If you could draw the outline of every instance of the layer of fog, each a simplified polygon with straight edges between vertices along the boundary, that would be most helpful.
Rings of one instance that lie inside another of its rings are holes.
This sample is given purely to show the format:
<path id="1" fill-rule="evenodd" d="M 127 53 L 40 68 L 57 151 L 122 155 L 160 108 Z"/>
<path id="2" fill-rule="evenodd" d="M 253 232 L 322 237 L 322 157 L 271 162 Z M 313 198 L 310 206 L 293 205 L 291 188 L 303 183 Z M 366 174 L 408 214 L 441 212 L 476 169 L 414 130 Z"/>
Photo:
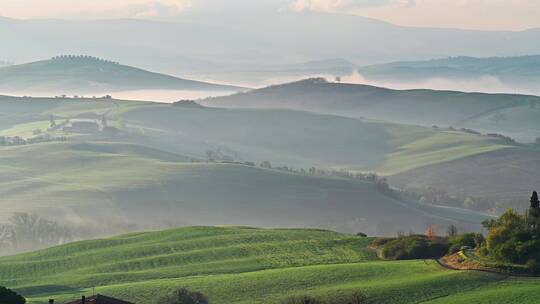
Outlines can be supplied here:
<path id="1" fill-rule="evenodd" d="M 24 97 L 50 97 L 61 96 L 83 98 L 88 98 L 90 99 L 109 95 L 116 99 L 122 100 L 145 101 L 150 101 L 164 103 L 172 103 L 181 100 L 194 100 L 212 97 L 225 96 L 234 93 L 230 91 L 202 91 L 180 90 L 159 90 L 149 89 L 147 90 L 131 90 L 111 92 L 94 92 L 83 94 L 66 94 L 57 92 L 15 91 L 0 91 L 0 95 Z"/>
<path id="2" fill-rule="evenodd" d="M 532 95 L 540 95 L 540 88 L 525 84 L 515 85 L 501 81 L 498 77 L 491 75 L 486 75 L 471 79 L 451 79 L 440 77 L 434 77 L 423 81 L 391 80 L 374 80 L 362 75 L 359 71 L 355 71 L 349 75 L 343 76 L 339 76 L 339 82 L 343 83 L 367 85 L 399 90 L 420 89 L 442 90 L 468 92 L 493 93 L 519 94 Z M 266 81 L 266 85 L 274 85 L 292 82 L 308 78 L 317 78 L 321 77 L 331 81 L 337 81 L 335 75 L 321 73 L 319 74 L 307 74 L 304 76 L 275 76 L 269 77 Z"/>

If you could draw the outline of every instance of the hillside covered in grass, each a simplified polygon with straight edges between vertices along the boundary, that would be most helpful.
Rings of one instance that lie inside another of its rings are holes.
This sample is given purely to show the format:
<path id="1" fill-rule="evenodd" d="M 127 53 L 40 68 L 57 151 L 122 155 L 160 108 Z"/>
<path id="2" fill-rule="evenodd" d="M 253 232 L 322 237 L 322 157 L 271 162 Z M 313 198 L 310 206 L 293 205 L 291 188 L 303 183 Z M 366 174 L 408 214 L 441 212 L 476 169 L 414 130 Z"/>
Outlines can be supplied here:
<path id="1" fill-rule="evenodd" d="M 536 148 L 525 149 L 521 148 L 506 148 L 498 150 L 414 169 L 396 174 L 389 178 L 391 183 L 402 188 L 424 188 L 445 189 L 449 192 L 465 197 L 486 197 L 492 201 L 501 203 L 515 200 L 526 201 L 525 194 L 534 189 L 540 184 L 540 177 L 538 173 L 540 169 L 540 151 Z M 510 206 L 506 204 L 502 208 Z"/>
<path id="2" fill-rule="evenodd" d="M 365 85 L 331 83 L 323 79 L 315 78 L 281 85 L 277 85 L 234 95 L 207 99 L 204 104 L 225 107 L 275 108 L 306 110 L 349 117 L 363 117 L 401 123 L 429 126 L 436 125 L 445 127 L 470 128 L 486 133 L 501 133 L 523 141 L 531 142 L 540 136 L 540 128 L 535 119 L 540 114 L 540 97 L 514 94 L 499 94 L 469 93 L 450 91 L 422 90 L 394 90 Z"/>
<path id="3" fill-rule="evenodd" d="M 497 138 L 454 130 L 430 128 L 293 110 L 229 109 L 104 99 L 40 98 L 0 97 L 0 128 L 0 167 L 5 174 L 0 178 L 3 209 L 0 216 L 5 222 L 14 211 L 37 212 L 46 216 L 122 233 L 134 224 L 142 228 L 203 224 L 236 224 L 270 227 L 314 227 L 382 235 L 411 230 L 421 232 L 429 225 L 439 223 L 442 227 L 454 223 L 465 229 L 476 229 L 486 215 L 457 208 L 445 208 L 419 203 L 421 197 L 406 199 L 385 192 L 376 181 L 353 177 L 361 171 L 392 175 L 499 151 L 511 147 L 517 151 L 525 149 Z M 72 131 L 72 125 L 82 123 L 96 127 L 89 131 Z M 496 186 L 508 193 L 516 193 L 514 184 L 507 183 Z M 518 155 L 529 156 L 519 163 L 523 168 L 531 155 L 524 153 Z M 93 224 L 89 217 L 99 218 L 101 225 Z M 148 215 L 154 216 L 157 221 L 145 222 Z M 430 177 L 415 183 L 439 180 Z M 497 162 L 488 168 L 497 169 Z M 51 128 L 52 120 L 57 127 Z"/>
<path id="4" fill-rule="evenodd" d="M 318 230 L 268 230 L 233 227 L 191 227 L 166 231 L 146 233 L 135 233 L 108 239 L 74 243 L 23 255 L 0 258 L 0 284 L 10 286 L 28 298 L 31 304 L 43 303 L 52 297 L 59 301 L 79 298 L 81 294 L 91 294 L 93 286 L 96 292 L 146 304 L 153 304 L 157 298 L 177 288 L 183 287 L 202 292 L 209 296 L 211 303 L 279 303 L 291 296 L 307 295 L 323 299 L 340 299 L 357 292 L 364 292 L 373 303 L 451 303 L 456 299 L 481 303 L 533 303 L 538 300 L 537 279 L 509 279 L 504 275 L 449 270 L 432 261 L 420 260 L 390 262 L 377 260 L 374 252 L 367 247 L 372 239 Z M 500 288 L 508 290 L 516 287 L 519 293 L 503 293 Z"/>
<path id="5" fill-rule="evenodd" d="M 1 148 L 0 167 L 5 174 L 0 178 L 3 218 L 7 218 L 10 213 L 19 211 L 38 212 L 49 217 L 113 229 L 135 225 L 143 228 L 160 227 L 164 225 L 235 224 L 275 227 L 302 227 L 325 228 L 350 232 L 363 231 L 370 234 L 393 234 L 401 230 L 423 231 L 426 225 L 437 223 L 444 225 L 455 223 L 466 229 L 477 229 L 485 215 L 458 209 L 439 208 L 393 197 L 383 192 L 374 182 L 328 176 L 314 176 L 237 164 L 193 162 L 184 157 L 134 145 L 106 143 L 43 143 L 39 144 Z"/>
<path id="6" fill-rule="evenodd" d="M 11 92 L 39 92 L 49 92 L 55 94 L 79 94 L 122 91 L 127 90 L 146 90 L 150 89 L 216 91 L 234 92 L 241 89 L 238 87 L 214 84 L 184 79 L 168 75 L 156 73 L 89 56 L 60 56 L 52 59 L 18 65 L 14 65 L 0 68 L 0 90 Z"/>
<path id="7" fill-rule="evenodd" d="M 9 136 L 32 137 L 34 130 L 39 129 L 45 132 L 49 127 L 51 116 L 59 124 L 68 120 L 101 121 L 104 115 L 110 125 L 120 130 L 116 137 L 101 133 L 91 134 L 69 134 L 54 132 L 55 136 L 69 136 L 71 140 L 83 141 L 92 140 L 129 142 L 199 159 L 206 159 L 208 150 L 232 160 L 256 162 L 269 161 L 275 165 L 297 168 L 322 167 L 364 171 L 377 171 L 389 174 L 503 148 L 509 144 L 501 139 L 468 133 L 363 119 L 290 110 L 270 109 L 232 109 L 180 106 L 142 102 L 111 100 L 16 98 L 0 98 L 1 112 L 0 135 Z"/>

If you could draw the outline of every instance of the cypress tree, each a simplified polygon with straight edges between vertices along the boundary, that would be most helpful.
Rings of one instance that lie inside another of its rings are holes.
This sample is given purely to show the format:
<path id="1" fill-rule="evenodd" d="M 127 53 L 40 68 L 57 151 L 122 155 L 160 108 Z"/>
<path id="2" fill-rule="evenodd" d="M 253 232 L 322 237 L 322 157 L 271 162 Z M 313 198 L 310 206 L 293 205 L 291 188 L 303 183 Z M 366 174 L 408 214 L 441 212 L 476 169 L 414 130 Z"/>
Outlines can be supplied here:
<path id="1" fill-rule="evenodd" d="M 530 207 L 535 209 L 539 209 L 540 207 L 540 203 L 537 192 L 535 191 L 534 190 L 530 200 Z"/>

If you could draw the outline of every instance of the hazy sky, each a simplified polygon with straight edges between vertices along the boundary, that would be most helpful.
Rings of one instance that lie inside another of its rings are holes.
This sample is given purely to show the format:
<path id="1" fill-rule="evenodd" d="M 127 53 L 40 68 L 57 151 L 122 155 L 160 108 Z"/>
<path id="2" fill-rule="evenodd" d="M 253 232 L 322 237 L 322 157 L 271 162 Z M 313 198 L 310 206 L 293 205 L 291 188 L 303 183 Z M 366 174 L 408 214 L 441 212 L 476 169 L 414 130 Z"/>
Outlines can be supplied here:
<path id="1" fill-rule="evenodd" d="M 213 10 L 217 8 L 249 12 L 249 8 L 263 7 L 270 10 L 283 11 L 283 10 L 302 11 L 310 10 L 340 12 L 361 15 L 383 20 L 400 25 L 498 30 L 521 30 L 529 28 L 540 27 L 540 0 L 535 0 L 0 0 L 0 15 L 15 18 L 158 18 L 169 18 L 179 16 L 192 10 L 202 11 L 206 9 Z"/>

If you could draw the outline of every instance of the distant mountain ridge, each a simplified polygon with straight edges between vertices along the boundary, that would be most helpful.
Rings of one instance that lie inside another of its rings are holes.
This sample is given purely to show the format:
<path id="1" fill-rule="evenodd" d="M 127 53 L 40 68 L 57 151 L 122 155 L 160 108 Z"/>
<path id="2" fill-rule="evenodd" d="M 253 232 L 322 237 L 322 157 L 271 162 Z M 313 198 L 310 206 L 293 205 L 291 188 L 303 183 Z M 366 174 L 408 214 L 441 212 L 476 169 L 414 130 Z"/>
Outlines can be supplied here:
<path id="1" fill-rule="evenodd" d="M 433 78 L 462 79 L 468 79 L 489 76 L 497 77 L 501 81 L 506 83 L 521 84 L 536 84 L 540 79 L 540 55 L 530 55 L 528 56 L 504 57 L 492 57 L 482 58 L 463 56 L 423 61 L 414 61 L 396 62 L 377 65 L 367 66 L 359 68 L 360 73 L 365 77 L 371 80 L 389 80 L 405 82 L 410 82 L 426 80 Z"/>
<path id="2" fill-rule="evenodd" d="M 242 89 L 237 87 L 184 79 L 168 75 L 156 73 L 91 56 L 81 55 L 64 55 L 45 60 L 25 64 L 9 66 L 0 68 L 0 89 L 7 91 L 28 91 L 68 93 L 109 92 L 128 90 L 163 89 L 174 90 L 236 91 Z"/>
<path id="3" fill-rule="evenodd" d="M 176 74 L 194 73 L 212 75 L 219 72 L 232 74 L 262 66 L 287 64 L 332 58 L 344 58 L 359 65 L 365 65 L 387 62 L 453 56 L 459 54 L 478 57 L 520 55 L 540 53 L 540 30 L 536 29 L 521 32 L 501 31 L 481 31 L 403 27 L 359 16 L 314 12 L 280 12 L 274 11 L 248 12 L 222 12 L 216 15 L 200 12 L 191 14 L 173 22 L 141 20 L 23 20 L 1 19 L 0 35 L 2 41 L 1 58 L 16 62 L 26 62 L 63 53 L 90 53 L 150 69 Z"/>

